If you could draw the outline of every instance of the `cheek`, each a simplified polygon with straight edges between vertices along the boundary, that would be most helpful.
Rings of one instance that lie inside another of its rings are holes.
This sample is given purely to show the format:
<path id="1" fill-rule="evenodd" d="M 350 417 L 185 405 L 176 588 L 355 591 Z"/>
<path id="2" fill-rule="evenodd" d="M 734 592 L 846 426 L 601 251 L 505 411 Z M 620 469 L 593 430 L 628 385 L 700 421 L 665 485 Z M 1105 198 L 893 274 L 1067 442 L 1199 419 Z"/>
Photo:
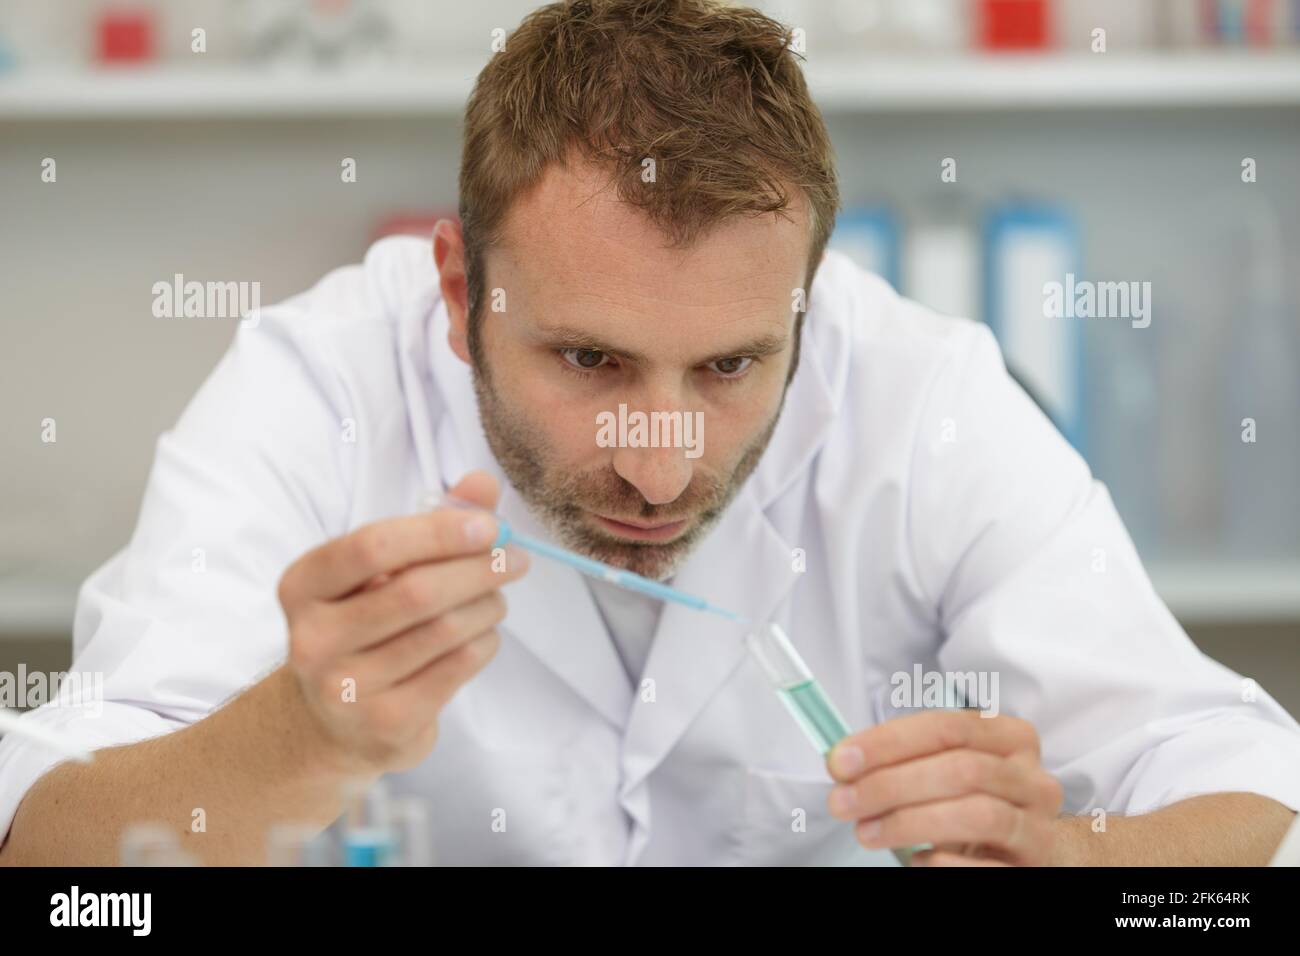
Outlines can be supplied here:
<path id="1" fill-rule="evenodd" d="M 764 382 L 761 389 L 736 389 L 740 394 L 727 398 L 725 392 L 723 399 L 706 406 L 704 412 L 704 460 L 721 465 L 733 463 L 765 430 L 780 406 L 782 393 L 781 382 Z"/>
<path id="2" fill-rule="evenodd" d="M 704 429 L 702 447 L 703 454 L 697 461 L 712 471 L 731 468 L 756 434 L 757 427 L 748 416 L 742 418 L 734 413 L 729 414 L 716 412 L 711 414 L 706 412 L 704 419 Z"/>
<path id="3" fill-rule="evenodd" d="M 557 459 L 576 472 L 590 470 L 610 460 L 615 450 L 598 446 L 596 439 L 598 428 L 596 421 L 598 409 L 589 409 L 584 405 L 576 406 L 571 402 L 562 402 L 555 411 L 557 424 L 550 433 Z"/>
<path id="4" fill-rule="evenodd" d="M 492 359 L 493 385 L 498 399 L 513 412 L 515 417 L 534 426 L 538 433 L 537 439 L 553 446 L 561 431 L 557 426 L 574 420 L 576 411 L 571 395 L 566 394 L 552 368 L 538 352 L 523 347 L 506 335 L 500 335 L 490 343 Z"/>
<path id="5" fill-rule="evenodd" d="M 560 467 L 576 471 L 586 470 L 610 458 L 611 450 L 598 447 L 596 442 L 598 413 L 606 410 L 605 404 L 579 398 L 549 379 L 534 375 L 520 379 L 508 395 L 511 407 L 519 410 L 520 417 L 530 426 L 530 440 L 546 454 L 550 467 Z"/>

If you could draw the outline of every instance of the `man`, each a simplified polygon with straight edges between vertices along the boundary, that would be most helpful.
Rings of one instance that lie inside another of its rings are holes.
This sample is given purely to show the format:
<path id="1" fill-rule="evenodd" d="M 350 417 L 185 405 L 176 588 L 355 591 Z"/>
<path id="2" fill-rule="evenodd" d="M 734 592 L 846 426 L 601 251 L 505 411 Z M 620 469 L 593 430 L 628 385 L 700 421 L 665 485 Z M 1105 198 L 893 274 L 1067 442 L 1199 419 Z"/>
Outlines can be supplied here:
<path id="1" fill-rule="evenodd" d="M 590 2 L 545 7 L 528 18 L 482 73 L 467 111 L 459 225 L 441 221 L 429 243 L 392 239 L 244 329 L 173 431 L 162 438 L 133 541 L 85 583 L 75 621 L 76 669 L 107 673 L 102 717 L 49 707 L 27 717 L 97 752 L 93 765 L 71 765 L 9 738 L 0 746 L 2 862 L 111 863 L 126 823 L 163 821 L 206 863 L 259 863 L 271 824 L 333 821 L 344 781 L 388 774 L 394 787 L 430 799 L 437 856 L 445 863 L 691 863 L 890 862 L 885 848 L 929 844 L 915 864 L 1265 863 L 1300 804 L 1300 727 L 1273 700 L 1198 653 L 1154 593 L 1103 487 L 1006 374 L 985 329 L 923 310 L 824 248 L 839 204 L 828 138 L 779 25 L 753 12 L 695 1 Z M 663 581 L 758 621 L 780 621 L 855 731 L 823 762 L 784 712 L 730 621 L 643 599 L 493 543 L 497 520 L 475 509 L 420 510 L 425 493 L 448 490 L 526 532 Z M 975 710 L 923 708 L 897 691 L 912 671 L 997 677 L 998 693 Z M 676 423 L 664 442 L 608 422 L 637 413 Z"/>

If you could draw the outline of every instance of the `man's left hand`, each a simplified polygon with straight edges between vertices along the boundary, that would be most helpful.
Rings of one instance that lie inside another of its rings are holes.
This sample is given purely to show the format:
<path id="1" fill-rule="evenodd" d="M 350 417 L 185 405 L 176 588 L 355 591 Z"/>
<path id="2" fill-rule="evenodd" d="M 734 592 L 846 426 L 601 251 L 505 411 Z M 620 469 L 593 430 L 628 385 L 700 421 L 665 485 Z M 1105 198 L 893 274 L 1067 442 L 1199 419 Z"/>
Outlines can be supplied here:
<path id="1" fill-rule="evenodd" d="M 900 717 L 842 739 L 829 754 L 828 767 L 837 784 L 829 798 L 830 811 L 837 818 L 855 822 L 857 840 L 870 849 L 930 844 L 934 848 L 914 854 L 911 865 L 1048 865 L 1064 793 L 1058 780 L 1040 766 L 1040 746 L 1036 730 L 1028 721 L 1003 715 L 983 717 L 976 710 L 941 710 Z"/>

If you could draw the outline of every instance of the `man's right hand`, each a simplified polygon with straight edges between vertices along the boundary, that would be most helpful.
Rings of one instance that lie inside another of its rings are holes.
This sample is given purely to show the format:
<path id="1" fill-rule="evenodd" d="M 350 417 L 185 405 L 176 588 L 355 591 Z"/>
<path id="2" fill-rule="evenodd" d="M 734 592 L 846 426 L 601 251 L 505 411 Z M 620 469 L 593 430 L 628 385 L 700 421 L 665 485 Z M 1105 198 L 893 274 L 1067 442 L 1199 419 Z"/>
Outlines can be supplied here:
<path id="1" fill-rule="evenodd" d="M 377 774 L 414 767 L 431 751 L 437 735 L 439 713 L 457 689 L 487 665 L 500 643 L 495 629 L 507 610 L 500 588 L 528 570 L 526 553 L 508 546 L 504 571 L 494 571 L 490 546 L 497 534 L 497 521 L 490 515 L 498 496 L 495 479 L 483 472 L 467 474 L 451 493 L 484 508 L 484 512 L 445 508 L 369 524 L 306 553 L 285 571 L 277 591 L 290 629 L 288 665 L 305 705 L 341 769 L 356 774 Z"/>

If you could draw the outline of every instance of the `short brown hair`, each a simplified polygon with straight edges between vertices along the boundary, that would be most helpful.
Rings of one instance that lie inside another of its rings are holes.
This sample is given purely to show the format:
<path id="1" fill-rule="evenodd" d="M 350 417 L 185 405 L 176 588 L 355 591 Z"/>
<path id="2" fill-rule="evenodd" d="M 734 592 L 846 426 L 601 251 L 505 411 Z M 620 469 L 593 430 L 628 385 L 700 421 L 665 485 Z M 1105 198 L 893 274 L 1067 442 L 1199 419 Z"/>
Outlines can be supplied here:
<path id="1" fill-rule="evenodd" d="M 791 185 L 805 195 L 813 234 L 805 281 L 810 285 L 834 224 L 840 200 L 829 139 L 820 113 L 810 97 L 786 27 L 752 9 L 703 0 L 570 0 L 547 5 L 529 14 L 478 76 L 466 110 L 459 207 L 465 243 L 471 345 L 484 287 L 484 251 L 497 240 L 511 203 L 538 181 L 547 166 L 575 154 L 610 171 L 620 199 L 641 209 L 674 245 L 688 245 L 713 224 L 743 214 L 785 213 Z M 643 159 L 654 159 L 658 183 L 642 181 Z"/>

